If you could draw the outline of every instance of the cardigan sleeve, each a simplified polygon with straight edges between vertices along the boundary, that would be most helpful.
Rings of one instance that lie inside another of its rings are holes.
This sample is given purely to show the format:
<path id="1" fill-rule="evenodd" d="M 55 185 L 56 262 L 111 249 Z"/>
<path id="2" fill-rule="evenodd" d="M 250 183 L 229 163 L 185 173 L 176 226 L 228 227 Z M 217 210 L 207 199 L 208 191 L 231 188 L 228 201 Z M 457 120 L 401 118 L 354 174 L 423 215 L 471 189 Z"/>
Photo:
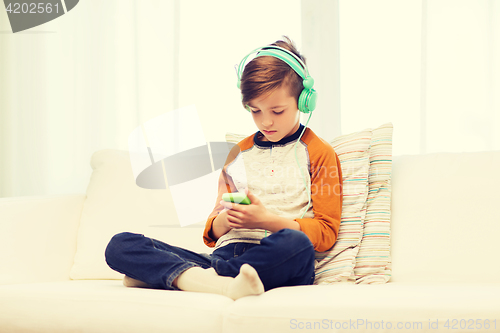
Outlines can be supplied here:
<path id="1" fill-rule="evenodd" d="M 215 247 L 217 239 L 213 235 L 213 231 L 212 229 L 214 221 L 218 215 L 224 208 L 220 203 L 223 193 L 229 193 L 236 192 L 237 190 L 231 177 L 228 175 L 227 170 L 228 165 L 237 157 L 240 152 L 240 148 L 237 144 L 230 152 L 227 158 L 224 166 L 221 171 L 218 182 L 218 193 L 214 209 L 210 214 L 206 222 L 203 234 L 203 240 L 206 245 L 210 247 Z"/>
<path id="2" fill-rule="evenodd" d="M 323 144 L 311 145 L 308 146 L 310 154 L 311 166 L 311 201 L 314 214 L 313 218 L 294 219 L 299 223 L 301 229 L 310 239 L 316 251 L 322 252 L 331 248 L 335 243 L 337 239 L 340 226 L 341 218 L 343 194 L 342 193 L 342 171 L 339 159 L 332 146 L 322 140 Z"/>

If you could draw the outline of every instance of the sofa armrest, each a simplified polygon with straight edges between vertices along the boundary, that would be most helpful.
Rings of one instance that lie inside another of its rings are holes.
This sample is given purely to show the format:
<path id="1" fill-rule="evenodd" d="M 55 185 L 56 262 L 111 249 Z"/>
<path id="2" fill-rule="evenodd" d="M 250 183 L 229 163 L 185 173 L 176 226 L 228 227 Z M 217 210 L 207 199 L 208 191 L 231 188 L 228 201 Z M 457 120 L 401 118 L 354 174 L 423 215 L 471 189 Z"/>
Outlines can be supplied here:
<path id="1" fill-rule="evenodd" d="M 86 195 L 82 194 L 70 194 L 66 195 L 56 195 L 0 198 L 0 261 L 1 265 L 0 272 L 0 285 L 7 284 L 68 280 L 76 249 L 76 241 L 80 218 Z"/>

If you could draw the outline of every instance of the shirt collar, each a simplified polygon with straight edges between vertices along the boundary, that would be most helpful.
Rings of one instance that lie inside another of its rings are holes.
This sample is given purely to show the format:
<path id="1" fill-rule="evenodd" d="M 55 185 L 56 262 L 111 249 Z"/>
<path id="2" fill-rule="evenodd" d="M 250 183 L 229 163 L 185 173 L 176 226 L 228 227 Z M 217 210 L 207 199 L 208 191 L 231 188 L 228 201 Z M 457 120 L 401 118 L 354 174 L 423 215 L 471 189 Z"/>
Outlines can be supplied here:
<path id="1" fill-rule="evenodd" d="M 259 139 L 258 136 L 260 133 L 260 131 L 257 131 L 254 135 L 254 143 L 259 146 L 264 147 L 270 147 L 278 145 L 284 145 L 290 142 L 297 140 L 300 136 L 304 128 L 304 125 L 300 124 L 299 123 L 299 127 L 296 131 L 296 132 L 289 136 L 284 138 L 277 142 L 265 141 Z"/>

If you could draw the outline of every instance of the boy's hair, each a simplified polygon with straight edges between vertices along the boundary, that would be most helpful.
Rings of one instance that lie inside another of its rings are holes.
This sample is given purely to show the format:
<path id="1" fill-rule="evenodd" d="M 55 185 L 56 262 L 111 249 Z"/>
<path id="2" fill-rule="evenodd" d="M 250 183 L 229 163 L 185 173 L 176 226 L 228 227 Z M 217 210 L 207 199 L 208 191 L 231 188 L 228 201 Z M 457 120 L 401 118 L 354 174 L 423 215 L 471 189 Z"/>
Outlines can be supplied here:
<path id="1" fill-rule="evenodd" d="M 245 108 L 248 102 L 265 94 L 267 94 L 283 86 L 288 86 L 291 96 L 295 97 L 297 103 L 303 88 L 303 79 L 285 62 L 273 56 L 261 56 L 253 59 L 246 65 L 242 74 L 240 87 L 242 96 L 242 103 Z M 298 52 L 294 44 L 287 36 L 283 36 L 284 40 L 279 40 L 269 45 L 281 47 L 288 50 L 296 55 L 306 64 L 305 58 Z"/>

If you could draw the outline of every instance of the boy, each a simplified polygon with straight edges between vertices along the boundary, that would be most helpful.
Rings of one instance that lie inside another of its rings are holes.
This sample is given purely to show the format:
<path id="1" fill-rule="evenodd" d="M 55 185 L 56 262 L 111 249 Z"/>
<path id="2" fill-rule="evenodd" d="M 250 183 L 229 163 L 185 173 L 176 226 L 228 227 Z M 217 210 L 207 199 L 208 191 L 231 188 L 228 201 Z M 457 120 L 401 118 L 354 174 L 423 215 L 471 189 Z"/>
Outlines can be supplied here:
<path id="1" fill-rule="evenodd" d="M 106 261 L 111 268 L 125 274 L 124 285 L 132 287 L 145 287 L 215 293 L 222 294 L 235 299 L 249 295 L 257 295 L 275 287 L 313 284 L 314 279 L 315 251 L 326 251 L 334 245 L 339 231 L 342 202 L 342 177 L 339 159 L 331 146 L 300 123 L 299 109 L 304 108 L 303 93 L 313 92 L 311 82 L 306 83 L 305 60 L 286 36 L 284 41 L 278 41 L 266 47 L 279 55 L 265 55 L 264 48 L 245 66 L 245 58 L 239 66 L 244 68 L 242 75 L 238 74 L 243 106 L 250 112 L 259 131 L 243 140 L 232 150 L 220 175 L 217 203 L 206 223 L 203 238 L 206 245 L 215 248 L 211 255 L 194 253 L 138 234 L 121 233 L 114 236 L 106 248 Z M 223 193 L 244 191 L 252 203 L 248 205 L 221 201 Z M 283 59 L 294 55 L 302 61 Z"/>

